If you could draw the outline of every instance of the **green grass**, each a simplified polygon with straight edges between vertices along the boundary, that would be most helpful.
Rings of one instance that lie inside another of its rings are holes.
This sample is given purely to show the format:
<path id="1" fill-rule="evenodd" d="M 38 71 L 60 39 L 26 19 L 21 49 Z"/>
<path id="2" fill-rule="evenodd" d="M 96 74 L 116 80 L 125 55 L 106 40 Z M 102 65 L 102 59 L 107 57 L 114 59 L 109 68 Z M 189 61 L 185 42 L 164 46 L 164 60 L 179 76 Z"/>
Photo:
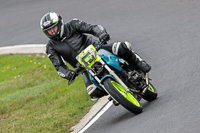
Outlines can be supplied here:
<path id="1" fill-rule="evenodd" d="M 85 85 L 81 75 L 78 76 L 75 81 L 69 87 L 67 84 L 67 80 L 61 78 L 57 73 L 54 67 L 50 61 L 46 56 L 26 55 L 1 55 L 0 58 L 0 132 L 5 133 L 39 133 L 37 132 L 52 133 L 69 132 L 70 128 L 78 122 L 88 111 L 94 103 L 90 99 L 86 91 Z"/>

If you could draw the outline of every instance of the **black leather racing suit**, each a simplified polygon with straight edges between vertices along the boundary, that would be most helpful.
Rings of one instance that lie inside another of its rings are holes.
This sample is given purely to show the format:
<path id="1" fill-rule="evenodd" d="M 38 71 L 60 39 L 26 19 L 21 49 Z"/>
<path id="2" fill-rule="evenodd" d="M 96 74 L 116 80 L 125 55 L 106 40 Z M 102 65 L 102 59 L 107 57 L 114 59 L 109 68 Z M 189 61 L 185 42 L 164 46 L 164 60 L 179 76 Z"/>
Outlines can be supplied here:
<path id="1" fill-rule="evenodd" d="M 75 58 L 78 54 L 90 44 L 97 45 L 98 41 L 94 40 L 91 36 L 85 34 L 87 34 L 87 33 L 92 35 L 98 37 L 103 33 L 106 33 L 106 29 L 99 25 L 94 25 L 88 24 L 84 22 L 77 19 L 73 19 L 73 20 L 69 22 L 64 25 L 64 30 L 63 39 L 64 40 L 60 41 L 49 40 L 46 47 L 46 52 L 49 58 L 55 67 L 58 73 L 61 77 L 66 78 L 66 75 L 68 71 L 70 71 L 69 67 L 65 64 L 64 60 L 68 62 L 71 66 L 75 67 L 77 61 Z"/>
<path id="2" fill-rule="evenodd" d="M 73 68 L 77 64 L 77 60 L 75 58 L 81 51 L 91 44 L 95 46 L 99 43 L 90 36 L 85 34 L 90 34 L 99 38 L 100 36 L 101 35 L 106 33 L 106 29 L 99 25 L 92 25 L 76 19 L 73 19 L 73 20 L 69 22 L 64 25 L 64 33 L 62 41 L 59 41 L 49 40 L 46 47 L 46 52 L 49 58 L 55 67 L 59 75 L 64 78 L 69 80 L 67 76 L 71 70 L 65 63 L 66 60 Z M 136 57 L 131 50 L 127 48 L 127 46 L 123 43 L 117 42 L 119 43 L 113 43 L 104 45 L 100 48 L 105 49 L 114 54 L 126 60 L 131 63 L 135 63 L 137 58 Z M 88 73 L 85 71 L 82 73 L 83 77 L 86 87 L 90 86 L 92 83 L 90 80 Z"/>

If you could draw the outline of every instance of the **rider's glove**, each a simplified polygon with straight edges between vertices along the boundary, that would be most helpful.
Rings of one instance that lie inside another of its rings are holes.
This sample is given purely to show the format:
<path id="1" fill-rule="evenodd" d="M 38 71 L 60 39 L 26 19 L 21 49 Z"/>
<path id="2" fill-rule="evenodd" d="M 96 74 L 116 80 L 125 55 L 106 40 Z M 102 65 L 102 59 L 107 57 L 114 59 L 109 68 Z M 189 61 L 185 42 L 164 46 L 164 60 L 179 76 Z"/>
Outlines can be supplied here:
<path id="1" fill-rule="evenodd" d="M 65 76 L 67 80 L 71 80 L 70 81 L 75 79 L 76 76 L 74 71 L 72 70 L 68 70 Z M 72 80 L 72 78 L 73 78 L 73 79 Z"/>
<path id="2" fill-rule="evenodd" d="M 106 43 L 106 42 L 110 40 L 110 35 L 107 33 L 102 33 L 99 37 L 100 42 Z"/>

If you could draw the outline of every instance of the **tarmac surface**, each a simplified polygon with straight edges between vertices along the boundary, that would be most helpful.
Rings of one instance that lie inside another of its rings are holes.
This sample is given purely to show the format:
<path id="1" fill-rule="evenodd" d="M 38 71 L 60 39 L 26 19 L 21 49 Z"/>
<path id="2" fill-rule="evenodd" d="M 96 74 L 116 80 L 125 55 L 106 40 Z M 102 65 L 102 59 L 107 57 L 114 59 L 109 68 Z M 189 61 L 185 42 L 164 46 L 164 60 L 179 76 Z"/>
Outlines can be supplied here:
<path id="1" fill-rule="evenodd" d="M 111 37 L 111 42 L 122 41 L 128 41 L 132 43 L 132 48 L 145 60 L 153 67 L 149 74 L 153 84 L 158 89 L 158 99 L 152 102 L 141 101 L 144 109 L 142 113 L 138 115 L 132 114 L 121 106 L 112 106 L 91 126 L 83 133 L 128 133 L 132 132 L 137 133 L 188 133 L 198 133 L 200 130 L 200 93 L 199 89 L 200 83 L 200 59 L 200 44 L 200 0 L 144 0 L 140 1 L 136 0 L 100 0 L 96 1 L 92 0 L 86 0 L 82 1 L 74 0 L 61 0 L 57 1 L 53 0 L 1 0 L 0 5 L 0 14 L 1 18 L 0 25 L 0 47 L 7 46 L 31 44 L 45 44 L 48 40 L 40 30 L 39 23 L 41 17 L 46 13 L 50 11 L 55 11 L 64 17 L 63 18 L 65 23 L 74 18 L 80 19 L 92 24 L 100 24 L 104 26 Z"/>

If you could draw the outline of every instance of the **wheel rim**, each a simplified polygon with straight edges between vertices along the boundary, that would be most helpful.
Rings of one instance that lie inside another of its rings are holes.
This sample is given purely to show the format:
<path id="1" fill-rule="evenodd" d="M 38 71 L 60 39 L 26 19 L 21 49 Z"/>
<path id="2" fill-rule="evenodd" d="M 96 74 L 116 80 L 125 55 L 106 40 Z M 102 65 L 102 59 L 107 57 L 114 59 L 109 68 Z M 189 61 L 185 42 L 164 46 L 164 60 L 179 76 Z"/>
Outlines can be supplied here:
<path id="1" fill-rule="evenodd" d="M 127 99 L 132 103 L 138 107 L 140 107 L 140 104 L 137 100 L 131 93 L 127 92 L 126 91 L 121 85 L 114 81 L 111 81 L 112 85 Z"/>
<path id="2" fill-rule="evenodd" d="M 150 83 L 148 89 L 148 90 L 152 92 L 154 92 L 154 90 L 152 86 L 151 85 Z"/>

